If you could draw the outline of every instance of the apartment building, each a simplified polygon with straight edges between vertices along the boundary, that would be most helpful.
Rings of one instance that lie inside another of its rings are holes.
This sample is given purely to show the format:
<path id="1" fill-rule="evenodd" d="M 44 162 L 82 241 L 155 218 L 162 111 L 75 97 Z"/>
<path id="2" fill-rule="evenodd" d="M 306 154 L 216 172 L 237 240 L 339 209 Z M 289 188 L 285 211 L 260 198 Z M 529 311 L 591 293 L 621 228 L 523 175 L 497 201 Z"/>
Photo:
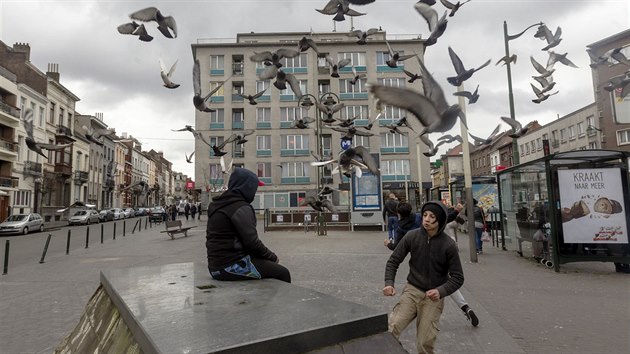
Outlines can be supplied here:
<path id="1" fill-rule="evenodd" d="M 195 127 L 212 145 L 221 143 L 233 133 L 239 133 L 251 129 L 255 131 L 245 144 L 228 146 L 224 158 L 228 163 L 255 171 L 266 185 L 259 188 L 254 204 L 255 208 L 296 207 L 300 198 L 315 192 L 318 185 L 331 184 L 343 190 L 335 204 L 348 204 L 349 179 L 332 173 L 332 167 L 327 166 L 320 171 L 309 163 L 320 157 L 317 152 L 320 145 L 324 159 L 337 157 L 341 150 L 341 133 L 324 126 L 317 130 L 317 123 L 312 123 L 308 129 L 294 128 L 293 123 L 296 118 L 317 117 L 316 106 L 306 109 L 302 104 L 307 96 L 309 100 L 341 102 L 346 105 L 334 118 L 354 119 L 354 126 L 359 129 L 371 123 L 376 116 L 376 102 L 368 93 L 365 83 L 381 83 L 387 85 L 411 87 L 421 92 L 420 80 L 409 84 L 403 69 L 415 73 L 419 72 L 419 63 L 413 59 L 398 63 L 397 69 L 386 65 L 389 55 L 385 40 L 400 54 L 424 53 L 423 41 L 418 38 L 388 38 L 382 30 L 370 38 L 366 45 L 360 45 L 345 33 L 334 32 L 324 33 L 291 32 L 285 33 L 239 33 L 233 43 L 201 39 L 192 45 L 193 58 L 200 60 L 202 92 L 206 93 L 222 81 L 228 81 L 212 98 L 210 106 L 217 111 L 209 113 L 195 111 Z M 430 174 L 429 159 L 418 152 L 422 143 L 407 134 L 394 134 L 383 126 L 404 117 L 406 112 L 395 107 L 385 106 L 381 117 L 371 130 L 374 135 L 369 137 L 355 136 L 352 145 L 364 146 L 379 158 L 383 193 L 396 192 L 399 196 L 414 195 L 413 191 L 424 184 L 430 186 Z M 294 74 L 304 95 L 301 101 L 290 89 L 280 90 L 273 86 L 273 80 L 261 81 L 257 75 L 264 70 L 265 64 L 249 61 L 253 53 L 288 48 L 297 49 L 297 43 L 303 36 L 313 39 L 319 48 L 320 57 L 311 48 L 294 58 L 281 60 L 283 72 Z M 225 182 L 219 159 L 204 142 L 196 141 L 196 156 L 195 178 L 199 190 L 205 193 L 219 192 L 225 189 Z M 351 64 L 339 70 L 339 78 L 333 77 L 324 56 L 330 56 L 334 62 L 344 58 L 351 58 Z M 237 93 L 253 94 L 264 91 L 257 105 L 251 105 Z M 350 82 L 353 78 L 352 67 L 364 76 L 354 85 Z"/>

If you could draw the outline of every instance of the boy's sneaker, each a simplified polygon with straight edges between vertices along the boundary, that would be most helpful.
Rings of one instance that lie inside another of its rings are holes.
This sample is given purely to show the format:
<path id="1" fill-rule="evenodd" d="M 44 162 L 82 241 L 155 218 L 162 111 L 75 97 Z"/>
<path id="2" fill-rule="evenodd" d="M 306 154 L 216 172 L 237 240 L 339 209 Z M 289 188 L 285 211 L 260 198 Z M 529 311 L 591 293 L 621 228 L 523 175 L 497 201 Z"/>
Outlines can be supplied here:
<path id="1" fill-rule="evenodd" d="M 469 306 L 465 311 L 465 314 L 468 320 L 472 322 L 470 323 L 475 327 L 477 327 L 479 323 L 479 319 L 478 318 L 474 312 Z"/>

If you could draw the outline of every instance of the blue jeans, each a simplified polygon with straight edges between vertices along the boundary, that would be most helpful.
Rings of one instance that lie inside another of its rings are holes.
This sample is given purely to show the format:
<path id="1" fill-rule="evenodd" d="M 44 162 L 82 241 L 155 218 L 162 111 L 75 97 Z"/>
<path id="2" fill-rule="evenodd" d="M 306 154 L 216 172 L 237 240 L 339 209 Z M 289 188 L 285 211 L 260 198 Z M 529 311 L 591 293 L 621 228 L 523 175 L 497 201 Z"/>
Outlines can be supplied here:
<path id="1" fill-rule="evenodd" d="M 483 232 L 483 228 L 475 228 L 475 235 L 476 245 L 477 251 L 481 251 L 483 248 L 483 242 L 481 239 L 482 234 Z"/>
<path id="2" fill-rule="evenodd" d="M 387 221 L 388 237 L 390 240 L 394 240 L 396 236 L 396 230 L 398 226 L 398 217 L 396 216 L 388 216 Z"/>

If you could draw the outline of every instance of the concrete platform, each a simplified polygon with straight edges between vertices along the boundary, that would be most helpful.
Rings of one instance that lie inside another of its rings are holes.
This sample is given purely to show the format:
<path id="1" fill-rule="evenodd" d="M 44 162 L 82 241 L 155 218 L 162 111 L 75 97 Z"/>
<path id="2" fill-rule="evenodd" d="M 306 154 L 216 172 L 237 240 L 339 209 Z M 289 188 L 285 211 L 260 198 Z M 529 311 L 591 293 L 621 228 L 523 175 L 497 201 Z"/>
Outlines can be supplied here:
<path id="1" fill-rule="evenodd" d="M 197 263 L 181 263 L 160 266 L 142 267 L 112 270 L 101 272 L 101 283 L 144 353 L 303 353 L 366 337 L 371 339 L 349 344 L 344 348 L 360 348 L 377 343 L 391 349 L 387 352 L 405 352 L 387 331 L 387 314 L 373 309 L 312 290 L 271 279 L 257 281 L 221 282 L 212 280 L 204 266 Z"/>

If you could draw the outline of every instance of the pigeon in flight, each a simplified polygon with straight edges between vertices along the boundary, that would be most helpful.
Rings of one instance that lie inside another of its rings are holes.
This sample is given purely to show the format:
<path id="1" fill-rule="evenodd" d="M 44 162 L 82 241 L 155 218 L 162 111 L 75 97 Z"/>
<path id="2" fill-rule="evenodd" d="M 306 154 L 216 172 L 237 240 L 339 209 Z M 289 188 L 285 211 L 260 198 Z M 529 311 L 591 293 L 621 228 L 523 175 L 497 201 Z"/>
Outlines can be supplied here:
<path id="1" fill-rule="evenodd" d="M 422 135 L 421 137 L 420 135 L 420 140 L 426 145 L 429 147 L 429 151 L 425 152 L 423 152 L 423 155 L 430 157 L 434 156 L 437 154 L 439 146 L 440 146 L 446 143 L 446 141 L 444 140 L 440 140 L 437 145 L 433 145 L 435 144 L 429 139 L 428 135 Z"/>
<path id="2" fill-rule="evenodd" d="M 379 111 L 378 113 L 373 120 L 370 120 L 366 126 L 364 126 L 365 129 L 370 131 L 376 121 L 383 115 L 382 111 Z"/>
<path id="3" fill-rule="evenodd" d="M 225 163 L 225 159 L 223 155 L 225 155 L 226 154 L 222 154 L 220 157 L 220 162 L 221 170 L 222 174 L 225 174 L 230 173 L 233 167 L 233 159 L 230 160 L 229 164 L 227 164 Z"/>
<path id="4" fill-rule="evenodd" d="M 309 124 L 315 122 L 316 120 L 315 118 L 309 117 L 302 117 L 304 118 L 296 119 L 294 120 L 291 126 L 292 128 L 305 129 L 310 128 Z"/>
<path id="5" fill-rule="evenodd" d="M 339 103 L 332 105 L 329 106 L 317 101 L 316 100 L 315 104 L 318 109 L 326 115 L 326 116 L 334 121 L 334 118 L 332 118 L 332 115 L 345 107 L 345 103 Z"/>
<path id="6" fill-rule="evenodd" d="M 365 31 L 359 30 L 354 30 L 349 32 L 348 36 L 351 37 L 357 37 L 358 39 L 357 44 L 361 45 L 365 45 L 367 41 L 367 37 L 368 37 L 378 32 L 378 28 L 371 28 Z"/>
<path id="7" fill-rule="evenodd" d="M 286 73 L 282 70 L 278 70 L 277 74 L 276 79 L 273 84 L 275 87 L 281 90 L 286 90 L 287 88 L 286 83 L 288 83 L 295 96 L 299 99 L 303 95 L 298 81 L 293 74 Z"/>
<path id="8" fill-rule="evenodd" d="M 501 119 L 509 125 L 510 125 L 513 131 L 512 133 L 508 135 L 509 137 L 514 138 L 518 138 L 526 134 L 529 128 L 527 126 L 523 127 L 520 122 L 516 120 L 509 117 L 501 117 Z"/>
<path id="9" fill-rule="evenodd" d="M 389 130 L 390 133 L 395 134 L 399 134 L 404 135 L 404 131 L 403 133 L 400 129 L 399 130 L 400 126 L 394 123 L 390 123 L 392 124 L 385 124 L 383 127 Z"/>
<path id="10" fill-rule="evenodd" d="M 366 74 L 364 73 L 357 73 L 356 69 L 353 65 L 352 67 L 353 79 L 348 82 L 352 85 L 355 85 L 359 80 L 366 77 Z"/>
<path id="11" fill-rule="evenodd" d="M 237 134 L 233 134 L 225 140 L 220 144 L 216 145 L 211 145 L 211 147 L 213 151 L 213 156 L 222 156 L 226 154 L 227 154 L 227 152 L 222 150 L 228 145 L 226 144 L 230 144 L 237 140 Z"/>
<path id="12" fill-rule="evenodd" d="M 339 191 L 339 190 L 333 187 L 328 186 L 324 186 L 318 193 L 318 196 L 322 196 L 331 194 L 335 191 Z"/>
<path id="13" fill-rule="evenodd" d="M 309 206 L 317 211 L 323 212 L 327 211 L 325 209 L 329 210 L 331 212 L 336 213 L 337 210 L 333 203 L 329 200 L 319 196 L 318 197 L 312 196 L 307 196 L 300 204 L 300 206 Z"/>
<path id="14" fill-rule="evenodd" d="M 555 69 L 548 67 L 546 68 L 536 61 L 533 57 L 534 56 L 530 56 L 530 60 L 533 66 L 538 73 L 542 75 L 538 76 L 539 77 L 544 77 L 542 78 L 548 77 L 554 73 Z"/>
<path id="15" fill-rule="evenodd" d="M 394 52 L 391 47 L 387 40 L 385 42 L 388 48 L 389 54 L 389 58 L 386 62 L 387 65 L 392 68 L 397 68 L 397 62 L 406 60 L 415 56 L 417 55 L 415 54 L 402 55 L 401 56 L 399 52 Z"/>
<path id="16" fill-rule="evenodd" d="M 481 138 L 474 135 L 469 132 L 469 136 L 474 139 L 475 145 L 483 146 L 481 145 L 487 145 L 491 144 L 496 135 L 500 132 L 501 124 L 498 124 L 497 126 L 490 135 L 486 138 Z"/>
<path id="17" fill-rule="evenodd" d="M 151 21 L 155 21 L 158 25 L 158 29 L 165 37 L 170 38 L 177 38 L 177 28 L 175 20 L 172 16 L 164 16 L 157 8 L 153 7 L 150 7 L 137 11 L 129 15 L 130 19 L 146 22 Z"/>
<path id="18" fill-rule="evenodd" d="M 341 137 L 342 140 L 353 140 L 354 136 L 354 135 L 365 136 L 372 136 L 375 134 L 361 130 L 359 130 L 353 126 L 348 127 L 332 126 L 328 126 L 326 127 L 333 129 L 331 130 L 337 131 L 346 134 Z"/>
<path id="19" fill-rule="evenodd" d="M 623 52 L 620 51 L 624 49 L 624 47 L 619 47 L 614 49 L 613 49 L 610 55 L 611 58 L 627 66 L 630 66 L 630 62 Z"/>
<path id="20" fill-rule="evenodd" d="M 117 27 L 118 32 L 121 34 L 133 35 L 138 36 L 139 41 L 149 42 L 153 40 L 153 37 L 149 35 L 145 28 L 144 24 L 139 24 L 133 20 L 132 22 L 121 25 Z"/>
<path id="21" fill-rule="evenodd" d="M 591 50 L 593 49 L 588 49 L 586 50 L 592 62 L 590 65 L 591 68 L 594 68 L 600 65 L 610 64 L 610 55 L 615 49 L 610 50 L 601 55 L 597 55 Z"/>
<path id="22" fill-rule="evenodd" d="M 279 62 L 284 58 L 292 58 L 297 57 L 300 53 L 300 51 L 293 49 L 285 48 L 281 48 L 273 52 L 269 51 L 257 52 L 250 56 L 250 60 L 253 62 L 263 62 L 270 63 L 269 67 L 270 66 L 274 66 L 277 68 L 284 66 Z"/>
<path id="23" fill-rule="evenodd" d="M 236 136 L 235 137 L 236 144 L 239 145 L 245 144 L 248 140 L 244 139 L 248 136 L 254 133 L 255 131 L 251 129 L 247 129 L 249 130 L 245 130 L 244 133 L 240 134 L 232 134 Z"/>
<path id="24" fill-rule="evenodd" d="M 546 78 L 538 77 L 533 77 L 541 86 L 541 92 L 544 93 L 549 91 L 552 90 L 556 83 L 551 76 L 550 76 Z"/>
<path id="25" fill-rule="evenodd" d="M 453 136 L 449 134 L 446 134 L 439 137 L 438 140 L 443 141 L 445 142 L 443 143 L 451 143 L 455 141 L 457 141 L 460 143 L 464 142 L 463 141 L 460 135 L 457 135 Z"/>
<path id="26" fill-rule="evenodd" d="M 603 87 L 603 89 L 609 92 L 620 89 L 619 98 L 625 98 L 630 92 L 630 72 L 611 78 Z"/>
<path id="27" fill-rule="evenodd" d="M 342 127 L 349 127 L 354 125 L 354 121 L 361 116 L 359 114 L 353 117 L 349 117 L 345 119 L 339 119 L 339 124 L 335 126 Z"/>
<path id="28" fill-rule="evenodd" d="M 468 104 L 472 104 L 476 103 L 479 97 L 478 91 L 479 85 L 477 85 L 476 89 L 472 93 L 468 91 L 459 91 L 452 94 L 455 96 L 462 96 L 468 99 Z"/>
<path id="29" fill-rule="evenodd" d="M 446 18 L 446 10 L 440 19 L 435 9 L 431 7 L 428 3 L 420 1 L 413 6 L 419 14 L 424 18 L 428 25 L 431 32 L 429 36 L 425 41 L 425 47 L 430 46 L 436 43 L 438 38 L 442 36 L 442 35 L 446 29 L 448 21 Z"/>
<path id="30" fill-rule="evenodd" d="M 445 132 L 451 129 L 456 122 L 458 117 L 462 120 L 463 124 L 467 127 L 465 115 L 458 104 L 450 105 L 446 102 L 443 91 L 421 61 L 418 59 L 421 69 L 421 74 L 423 77 L 423 84 L 424 94 L 419 93 L 411 89 L 394 87 L 375 84 L 369 85 L 369 90 L 380 102 L 407 110 L 415 116 L 424 128 L 420 135 L 436 132 Z"/>
<path id="31" fill-rule="evenodd" d="M 561 27 L 557 27 L 556 32 L 552 33 L 545 24 L 541 24 L 538 28 L 536 34 L 533 36 L 547 41 L 547 46 L 546 46 L 540 50 L 545 51 L 554 47 L 558 45 L 562 40 L 560 37 L 562 33 Z"/>
<path id="32" fill-rule="evenodd" d="M 171 77 L 173 73 L 175 70 L 177 64 L 177 60 L 175 62 L 167 72 L 166 68 L 162 60 L 160 58 L 159 61 L 161 70 L 160 74 L 163 82 L 163 86 L 170 89 L 174 89 L 180 86 L 179 84 L 176 84 L 171 81 Z"/>
<path id="33" fill-rule="evenodd" d="M 195 139 L 198 139 L 205 143 L 206 145 L 211 146 L 200 133 L 196 131 L 193 127 L 189 125 L 185 125 L 185 127 L 177 130 L 170 129 L 173 131 L 188 131 L 192 133 Z"/>
<path id="34" fill-rule="evenodd" d="M 25 142 L 28 148 L 33 151 L 47 159 L 49 157 L 41 150 L 53 150 L 55 151 L 62 150 L 72 145 L 72 143 L 64 144 L 53 144 L 37 143 L 34 137 L 33 114 L 32 109 L 28 108 L 25 111 L 23 123 L 27 135 L 25 139 Z"/>
<path id="35" fill-rule="evenodd" d="M 465 69 L 465 68 L 461 60 L 450 46 L 448 48 L 450 58 L 453 65 L 455 69 L 457 75 L 453 77 L 448 77 L 446 80 L 454 86 L 459 86 L 468 79 L 476 72 L 488 65 L 492 61 L 490 59 L 476 69 Z"/>
<path id="36" fill-rule="evenodd" d="M 462 6 L 466 3 L 470 1 L 471 0 L 469 0 L 462 2 L 452 3 L 446 0 L 440 0 L 440 1 L 444 6 L 450 10 L 451 10 L 449 17 L 453 17 L 455 14 L 459 9 Z"/>
<path id="37" fill-rule="evenodd" d="M 549 94 L 545 93 L 530 83 L 530 85 L 532 88 L 537 97 L 537 98 L 532 100 L 532 102 L 539 104 L 540 103 L 548 98 L 553 95 L 557 94 L 559 91 L 554 92 Z"/>
<path id="38" fill-rule="evenodd" d="M 256 93 L 257 94 L 251 95 L 247 95 L 239 93 L 238 95 L 244 99 L 246 99 L 248 100 L 250 105 L 257 105 L 256 99 L 261 97 L 264 93 L 266 90 L 265 88 L 264 90 Z"/>
<path id="39" fill-rule="evenodd" d="M 517 56 L 518 55 L 514 54 L 510 56 L 505 56 L 498 60 L 495 64 L 495 66 L 502 62 L 504 64 L 502 65 L 507 65 L 507 63 L 509 63 L 516 64 L 517 58 Z"/>
<path id="40" fill-rule="evenodd" d="M 427 5 L 431 6 L 437 3 L 436 2 L 435 0 L 421 0 L 417 2 L 419 3 L 423 3 Z"/>
<path id="41" fill-rule="evenodd" d="M 351 59 L 347 58 L 344 58 L 335 63 L 331 57 L 330 56 L 326 56 L 326 60 L 329 65 L 331 72 L 330 76 L 335 78 L 339 78 L 340 76 L 338 72 L 338 70 L 346 66 L 351 63 Z"/>
<path id="42" fill-rule="evenodd" d="M 305 36 L 303 36 L 298 43 L 298 48 L 300 52 L 304 52 L 311 48 L 314 50 L 317 55 L 321 54 L 316 44 L 312 39 L 308 38 Z"/>
<path id="43" fill-rule="evenodd" d="M 195 153 L 195 151 L 194 151 L 189 155 L 185 154 L 187 164 L 188 163 L 192 163 L 192 158 Z"/>
<path id="44" fill-rule="evenodd" d="M 101 137 L 106 136 L 112 136 L 116 133 L 114 128 L 102 129 L 94 129 L 85 125 L 82 126 L 85 132 L 85 136 L 89 141 L 101 146 L 103 145 Z"/>
<path id="45" fill-rule="evenodd" d="M 194 92 L 193 103 L 196 109 L 202 112 L 214 112 L 215 110 L 208 107 L 206 101 L 215 93 L 224 85 L 226 81 L 221 82 L 220 84 L 203 97 L 201 95 L 200 72 L 200 64 L 198 59 L 196 59 L 193 68 L 193 84 Z"/>
<path id="46" fill-rule="evenodd" d="M 567 58 L 567 53 L 562 54 L 558 54 L 552 51 L 549 51 L 549 57 L 547 63 L 547 68 L 552 68 L 555 63 L 559 62 L 567 66 L 578 68 L 576 65 Z"/>
<path id="47" fill-rule="evenodd" d="M 412 83 L 418 79 L 422 79 L 421 75 L 410 72 L 404 69 L 403 70 L 403 71 L 409 78 L 407 82 L 410 83 Z"/>
<path id="48" fill-rule="evenodd" d="M 343 0 L 330 0 L 323 9 L 315 9 L 320 13 L 327 15 L 336 15 L 333 18 L 334 21 L 345 21 L 345 15 L 353 17 L 365 15 L 365 14 L 349 8 L 350 3 L 362 5 L 361 3 L 357 3 L 357 1 Z"/>
<path id="49" fill-rule="evenodd" d="M 366 169 L 376 175 L 380 173 L 379 169 L 377 167 L 377 163 L 373 156 L 370 154 L 368 149 L 362 146 L 358 146 L 349 148 L 341 153 L 338 158 L 326 161 L 311 162 L 311 166 L 321 166 L 336 162 L 338 165 L 334 170 L 338 170 L 347 177 L 351 177 L 353 172 L 359 179 L 362 175 L 361 169 Z"/>

